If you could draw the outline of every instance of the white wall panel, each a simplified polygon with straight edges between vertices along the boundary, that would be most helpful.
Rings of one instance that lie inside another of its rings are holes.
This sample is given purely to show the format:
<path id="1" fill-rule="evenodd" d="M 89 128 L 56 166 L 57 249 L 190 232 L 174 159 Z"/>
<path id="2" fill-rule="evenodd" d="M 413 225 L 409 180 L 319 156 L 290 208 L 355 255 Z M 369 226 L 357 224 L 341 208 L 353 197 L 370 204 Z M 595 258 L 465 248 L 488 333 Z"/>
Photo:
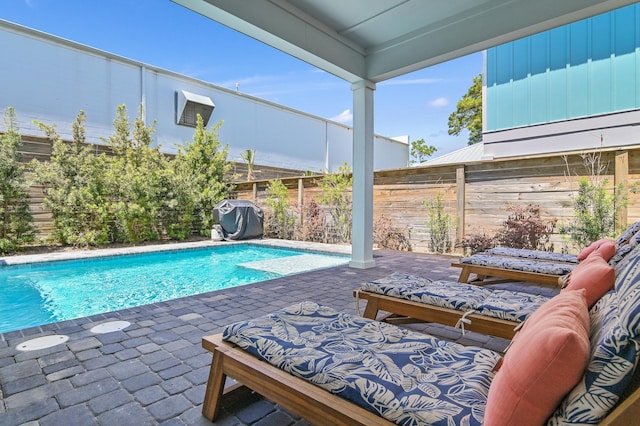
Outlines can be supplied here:
<path id="1" fill-rule="evenodd" d="M 177 153 L 177 146 L 192 140 L 194 128 L 176 124 L 176 92 L 183 90 L 211 98 L 215 105 L 208 129 L 221 120 L 220 142 L 229 147 L 229 160 L 240 160 L 240 153 L 248 149 L 257 150 L 256 164 L 320 172 L 325 170 L 328 161 L 329 170 L 334 171 L 345 162 L 352 163 L 352 132 L 350 127 L 172 72 L 134 61 L 12 24 L 0 20 L 0 42 L 5 58 L 11 58 L 11 66 L 3 68 L 0 80 L 0 108 L 15 107 L 21 133 L 38 136 L 44 136 L 31 121 L 35 119 L 56 126 L 63 139 L 71 139 L 71 125 L 80 111 L 85 111 L 87 140 L 92 143 L 101 143 L 113 133 L 113 123 L 118 105 L 125 104 L 132 124 L 140 106 L 144 102 L 146 123 L 150 126 L 156 120 L 154 143 L 160 145 L 163 152 Z M 404 167 L 408 156 L 408 145 L 376 135 L 375 146 L 375 169 Z"/>

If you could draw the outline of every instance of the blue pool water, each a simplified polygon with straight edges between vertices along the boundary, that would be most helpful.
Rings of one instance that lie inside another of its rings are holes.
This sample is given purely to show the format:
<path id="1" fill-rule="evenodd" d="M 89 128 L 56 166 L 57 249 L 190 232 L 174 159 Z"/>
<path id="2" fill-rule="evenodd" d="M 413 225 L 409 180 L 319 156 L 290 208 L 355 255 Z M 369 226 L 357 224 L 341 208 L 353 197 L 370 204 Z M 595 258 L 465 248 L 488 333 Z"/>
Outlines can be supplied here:
<path id="1" fill-rule="evenodd" d="M 348 262 L 346 257 L 267 247 L 247 244 L 222 247 L 178 250 L 139 254 L 0 267 L 0 332 L 4 332 L 152 303 L 228 288 L 278 277 L 286 273 L 269 272 L 269 265 L 279 265 L 293 264 L 308 263 L 308 269 L 315 269 L 313 265 L 331 266 Z"/>

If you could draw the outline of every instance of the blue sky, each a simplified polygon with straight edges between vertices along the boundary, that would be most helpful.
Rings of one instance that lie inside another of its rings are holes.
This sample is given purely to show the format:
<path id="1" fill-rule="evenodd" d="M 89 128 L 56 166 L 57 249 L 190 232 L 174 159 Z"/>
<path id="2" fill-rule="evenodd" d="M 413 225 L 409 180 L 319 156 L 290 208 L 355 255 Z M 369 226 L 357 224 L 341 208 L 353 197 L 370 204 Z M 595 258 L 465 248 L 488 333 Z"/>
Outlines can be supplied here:
<path id="1" fill-rule="evenodd" d="M 238 88 L 242 92 L 325 118 L 351 124 L 352 95 L 349 84 L 334 76 L 210 20 L 167 0 L 0 0 L 0 18 L 93 47 L 232 89 Z M 435 157 L 467 145 L 466 134 L 456 137 L 448 135 L 448 117 L 472 83 L 472 78 L 482 71 L 482 53 L 478 53 L 380 83 L 375 92 L 375 133 L 386 136 L 409 135 L 411 140 L 423 139 L 438 149 Z"/>

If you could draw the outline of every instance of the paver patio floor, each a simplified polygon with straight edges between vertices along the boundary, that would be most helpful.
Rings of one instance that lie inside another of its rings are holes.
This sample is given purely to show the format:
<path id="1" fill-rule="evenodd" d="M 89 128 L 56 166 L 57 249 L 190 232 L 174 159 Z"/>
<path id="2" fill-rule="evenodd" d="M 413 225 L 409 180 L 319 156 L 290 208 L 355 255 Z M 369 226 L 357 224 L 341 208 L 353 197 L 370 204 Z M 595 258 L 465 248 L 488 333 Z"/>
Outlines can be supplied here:
<path id="1" fill-rule="evenodd" d="M 400 271 L 437 279 L 457 280 L 460 270 L 449 266 L 456 257 L 379 250 L 375 252 L 376 268 L 360 270 L 342 266 L 305 273 L 200 295 L 12 332 L 0 334 L 0 425 L 174 425 L 211 425 L 200 413 L 212 355 L 201 347 L 201 336 L 217 333 L 227 324 L 265 314 L 303 300 L 312 300 L 352 314 L 356 312 L 352 291 L 362 282 Z M 305 421 L 257 395 L 251 395 L 245 399 L 225 405 L 218 425 L 304 425 Z M 450 340 L 500 351 L 507 347 L 507 340 L 468 332 L 464 335 L 458 330 L 435 324 L 417 324 L 410 327 Z M 28 339 L 51 334 L 69 335 L 69 341 L 47 349 L 25 352 L 15 350 L 16 345 Z M 110 320 L 125 320 L 132 324 L 125 330 L 95 335 L 89 330 L 95 325 Z M 556 290 L 548 287 L 519 283 L 499 285 L 505 288 L 525 289 L 533 293 L 552 295 Z"/>

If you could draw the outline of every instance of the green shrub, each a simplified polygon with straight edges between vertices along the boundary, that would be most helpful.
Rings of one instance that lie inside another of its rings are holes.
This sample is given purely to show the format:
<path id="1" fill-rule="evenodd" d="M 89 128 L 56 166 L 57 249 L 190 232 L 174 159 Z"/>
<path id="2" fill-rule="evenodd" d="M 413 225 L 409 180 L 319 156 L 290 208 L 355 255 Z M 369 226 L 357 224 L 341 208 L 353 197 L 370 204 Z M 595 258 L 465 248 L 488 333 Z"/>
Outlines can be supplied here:
<path id="1" fill-rule="evenodd" d="M 18 150 L 23 143 L 20 134 L 18 133 L 14 108 L 8 107 L 4 114 L 5 133 L 0 135 L 0 254 L 10 254 L 20 249 L 23 245 L 33 242 L 35 238 L 35 230 L 32 224 L 32 216 L 29 209 L 29 199 L 25 174 L 25 168 L 21 161 L 21 156 Z"/>
<path id="2" fill-rule="evenodd" d="M 290 206 L 287 188 L 280 179 L 270 181 L 266 189 L 267 197 L 265 202 L 268 208 L 265 214 L 265 228 L 264 232 L 265 236 L 274 238 L 289 239 L 292 237 L 294 229 L 295 219 Z"/>
<path id="3" fill-rule="evenodd" d="M 181 208 L 177 214 L 177 221 L 186 225 L 189 221 L 199 220 L 199 232 L 203 235 L 210 235 L 211 229 L 215 223 L 213 212 L 215 205 L 220 201 L 229 197 L 233 186 L 228 176 L 233 165 L 227 160 L 228 152 L 228 147 L 222 148 L 218 138 L 218 132 L 223 122 L 218 122 L 210 131 L 206 130 L 201 116 L 198 115 L 196 129 L 192 141 L 180 148 L 175 159 L 175 192 L 173 196 L 177 203 L 176 208 Z"/>
<path id="4" fill-rule="evenodd" d="M 430 235 L 430 247 L 433 252 L 438 253 L 446 253 L 450 251 L 451 247 L 450 231 L 451 225 L 451 220 L 450 215 L 444 213 L 444 207 L 442 203 L 443 194 L 439 192 L 433 200 L 425 201 L 423 204 L 428 210 L 429 221 L 428 219 L 427 223 Z"/>
<path id="5" fill-rule="evenodd" d="M 560 232 L 569 235 L 570 240 L 579 247 L 583 247 L 602 238 L 614 236 L 616 227 L 616 213 L 618 208 L 622 208 L 626 203 L 626 196 L 621 185 L 608 190 L 609 180 L 605 177 L 608 166 L 603 163 L 600 152 L 581 155 L 583 164 L 589 176 L 579 179 L 577 193 L 573 195 L 574 211 L 574 217 L 570 223 L 560 227 Z"/>
<path id="6" fill-rule="evenodd" d="M 351 190 L 353 181 L 349 164 L 345 163 L 339 167 L 338 172 L 327 175 L 318 183 L 323 192 L 319 200 L 323 204 L 327 206 L 331 220 L 336 236 L 337 242 L 346 243 L 351 242 L 352 220 L 352 203 Z"/>
<path id="7" fill-rule="evenodd" d="M 90 145 L 86 145 L 84 121 L 86 117 L 82 110 L 72 125 L 74 138 L 70 144 L 63 142 L 54 125 L 49 125 L 36 121 L 36 124 L 52 142 L 52 154 L 50 160 L 46 162 L 32 161 L 35 182 L 44 185 L 44 205 L 51 211 L 53 219 L 53 238 L 61 243 L 77 246 L 93 246 L 109 242 L 109 227 L 108 184 L 105 179 L 107 168 L 107 160 L 104 155 L 95 156 Z"/>

